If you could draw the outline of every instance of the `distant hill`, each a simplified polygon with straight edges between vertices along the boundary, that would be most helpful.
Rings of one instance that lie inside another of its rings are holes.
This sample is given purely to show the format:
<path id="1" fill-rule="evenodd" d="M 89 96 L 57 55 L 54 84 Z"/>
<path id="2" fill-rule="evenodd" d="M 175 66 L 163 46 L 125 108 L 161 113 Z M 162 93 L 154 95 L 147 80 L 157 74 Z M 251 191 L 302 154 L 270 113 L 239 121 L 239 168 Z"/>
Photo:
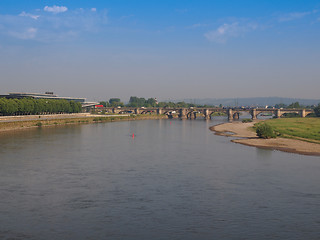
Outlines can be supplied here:
<path id="1" fill-rule="evenodd" d="M 317 105 L 320 103 L 320 99 L 308 99 L 292 98 L 270 97 L 257 97 L 253 98 L 219 98 L 221 99 L 216 98 L 194 99 L 187 99 L 177 100 L 174 102 L 183 101 L 184 101 L 188 103 L 192 103 L 202 105 L 215 105 L 217 106 L 221 104 L 226 107 L 231 106 L 267 106 L 265 105 L 271 106 L 282 103 L 288 105 L 294 102 L 299 102 L 301 106 L 302 105 L 309 106 L 313 105 Z"/>

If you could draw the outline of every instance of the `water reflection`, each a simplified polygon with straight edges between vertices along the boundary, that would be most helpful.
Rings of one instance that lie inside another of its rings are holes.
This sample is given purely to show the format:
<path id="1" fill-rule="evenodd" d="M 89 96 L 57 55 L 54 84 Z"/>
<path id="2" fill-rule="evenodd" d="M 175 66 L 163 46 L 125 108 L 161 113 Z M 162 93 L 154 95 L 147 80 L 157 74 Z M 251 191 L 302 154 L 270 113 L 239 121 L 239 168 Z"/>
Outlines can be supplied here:
<path id="1" fill-rule="evenodd" d="M 269 149 L 255 148 L 257 153 L 257 156 L 259 156 L 259 159 L 264 159 L 266 160 L 271 158 L 272 156 L 273 150 Z"/>

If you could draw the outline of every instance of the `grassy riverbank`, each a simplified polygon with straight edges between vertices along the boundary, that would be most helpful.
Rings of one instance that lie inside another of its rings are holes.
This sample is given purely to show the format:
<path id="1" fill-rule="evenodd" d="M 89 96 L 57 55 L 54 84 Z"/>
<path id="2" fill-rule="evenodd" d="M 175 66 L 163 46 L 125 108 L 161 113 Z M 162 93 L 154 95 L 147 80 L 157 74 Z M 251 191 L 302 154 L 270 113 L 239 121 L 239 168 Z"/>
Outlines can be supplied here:
<path id="1" fill-rule="evenodd" d="M 245 123 L 236 121 L 234 122 L 217 125 L 210 128 L 211 130 L 215 131 L 217 135 L 232 136 L 233 137 L 232 142 L 239 143 L 244 145 L 257 147 L 260 148 L 273 149 L 287 152 L 310 155 L 320 156 L 320 118 L 284 118 L 282 119 L 271 119 L 262 121 Z M 272 126 L 280 135 L 278 138 L 264 139 L 257 137 L 254 129 L 256 124 L 262 123 L 260 122 L 265 122 Z M 234 134 L 230 134 L 231 131 Z"/>
<path id="2" fill-rule="evenodd" d="M 0 122 L 0 132 L 3 132 L 15 130 L 20 130 L 41 127 L 49 127 L 61 125 L 80 124 L 86 124 L 106 122 L 123 121 L 143 120 L 146 119 L 158 119 L 167 118 L 167 115 L 152 115 L 146 114 L 148 115 L 138 115 L 116 116 L 105 115 L 97 116 L 98 115 L 91 116 L 87 116 L 70 118 L 66 116 L 66 118 L 61 118 L 61 115 L 58 119 L 34 120 L 27 120 L 23 121 L 23 120 L 18 121 L 6 122 Z"/>
<path id="3" fill-rule="evenodd" d="M 267 123 L 274 128 L 276 132 L 280 133 L 280 136 L 285 138 L 289 138 L 302 140 L 309 141 L 320 144 L 320 118 L 284 118 L 280 119 L 272 119 L 265 121 Z"/>

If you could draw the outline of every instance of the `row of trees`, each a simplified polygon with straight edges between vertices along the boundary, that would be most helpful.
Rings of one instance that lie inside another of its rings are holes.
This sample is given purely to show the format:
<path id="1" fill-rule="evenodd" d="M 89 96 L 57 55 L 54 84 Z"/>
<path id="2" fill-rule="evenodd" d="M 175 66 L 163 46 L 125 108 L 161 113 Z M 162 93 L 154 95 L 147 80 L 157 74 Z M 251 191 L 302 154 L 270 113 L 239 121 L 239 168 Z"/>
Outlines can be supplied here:
<path id="1" fill-rule="evenodd" d="M 313 117 L 315 117 L 313 116 L 320 117 L 320 104 L 319 102 L 318 106 L 308 106 L 300 105 L 299 102 L 294 102 L 296 103 L 292 103 L 289 105 L 281 104 L 277 104 L 276 103 L 275 108 L 287 108 L 301 109 L 305 108 L 314 109 L 314 114 L 309 115 Z M 295 113 L 287 113 L 283 115 L 286 117 L 299 117 L 299 114 Z"/>
<path id="2" fill-rule="evenodd" d="M 121 102 L 120 98 L 110 98 L 109 101 L 103 101 L 99 103 L 105 107 L 125 107 L 123 106 L 130 107 L 157 107 L 166 108 L 164 107 L 173 108 L 180 108 L 201 107 L 211 107 L 213 106 L 205 105 L 198 105 L 190 103 L 182 102 L 176 102 L 178 103 L 170 102 L 157 102 L 156 99 L 152 98 L 144 99 L 146 98 L 140 98 L 135 96 L 131 96 L 128 104 L 125 105 L 123 102 Z M 315 114 L 316 116 L 320 117 L 320 102 L 317 107 L 311 106 L 306 106 L 300 105 L 300 103 L 299 102 L 295 102 L 288 105 L 282 104 L 284 103 L 277 104 L 276 103 L 275 108 L 293 108 L 297 109 L 306 108 L 314 108 Z M 221 103 L 219 107 L 222 107 Z"/>
<path id="3" fill-rule="evenodd" d="M 156 99 L 152 98 L 144 99 L 146 98 L 139 98 L 135 96 L 131 96 L 128 104 L 126 105 L 129 107 L 156 107 L 158 103 L 157 103 Z"/>
<path id="4" fill-rule="evenodd" d="M 297 109 L 306 108 L 312 108 L 315 106 L 308 106 L 302 105 L 298 102 L 294 102 L 288 105 L 282 103 L 278 104 L 275 104 L 275 108 L 287 108 L 291 109 L 293 108 Z"/>
<path id="5" fill-rule="evenodd" d="M 31 98 L 13 99 L 0 98 L 0 115 L 24 115 L 43 114 L 66 113 L 78 113 L 82 111 L 82 107 L 80 103 L 73 101 L 62 100 L 48 99 L 35 99 Z"/>
<path id="6" fill-rule="evenodd" d="M 124 105 L 123 101 L 122 103 L 120 99 L 121 98 L 110 98 L 109 101 L 102 101 L 99 103 L 105 107 L 119 107 L 117 106 L 123 107 Z"/>
<path id="7" fill-rule="evenodd" d="M 300 103 L 298 102 L 294 102 L 289 105 L 281 104 L 276 104 L 275 107 L 278 108 L 292 108 L 296 109 L 309 108 L 314 109 L 314 114 L 312 116 L 320 117 L 320 104 L 319 102 L 318 106 L 308 106 L 300 105 Z M 289 113 L 287 114 L 288 116 L 286 117 L 297 117 L 300 115 L 293 113 Z"/>
<path id="8" fill-rule="evenodd" d="M 181 102 L 173 103 L 175 102 L 159 102 L 154 98 L 149 98 L 147 99 L 134 96 L 131 96 L 128 104 L 125 105 L 119 98 L 112 98 L 111 97 L 109 101 L 102 101 L 99 103 L 105 107 L 118 107 L 118 106 L 122 107 L 126 106 L 127 107 L 158 107 L 165 108 L 163 107 L 176 108 L 174 107 L 180 108 L 201 107 L 211 107 L 213 106 L 203 105 L 198 105 L 189 103 Z"/>
<path id="9" fill-rule="evenodd" d="M 131 96 L 128 104 L 126 105 L 125 106 L 123 102 L 121 102 L 120 98 L 110 98 L 109 101 L 102 101 L 99 103 L 105 107 L 125 107 L 123 106 L 132 107 L 156 107 L 157 105 L 157 103 L 155 99 L 154 98 L 150 98 L 146 100 L 145 98 L 140 98 L 133 96 Z"/>

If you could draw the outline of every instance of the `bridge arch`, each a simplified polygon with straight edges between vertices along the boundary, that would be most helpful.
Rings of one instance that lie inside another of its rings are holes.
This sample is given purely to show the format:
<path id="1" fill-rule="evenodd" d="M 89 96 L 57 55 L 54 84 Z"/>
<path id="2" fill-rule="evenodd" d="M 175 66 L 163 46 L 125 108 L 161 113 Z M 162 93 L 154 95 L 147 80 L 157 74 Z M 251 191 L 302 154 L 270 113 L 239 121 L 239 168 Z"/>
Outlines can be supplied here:
<path id="1" fill-rule="evenodd" d="M 217 113 L 218 113 L 218 117 L 219 116 L 227 115 L 227 110 L 223 109 L 211 109 L 213 110 L 208 110 L 207 115 L 208 113 L 208 117 L 207 118 L 205 113 L 204 116 L 205 114 L 205 118 L 211 119 L 214 118 Z"/>
<path id="2" fill-rule="evenodd" d="M 228 114 L 228 120 L 239 119 L 241 113 L 246 112 L 250 114 L 252 119 L 256 119 L 258 117 L 263 113 L 272 113 L 275 117 L 280 118 L 283 114 L 288 113 L 297 113 L 301 117 L 305 117 L 309 115 L 314 112 L 312 109 L 276 109 L 254 108 L 246 108 L 248 109 L 242 108 L 128 108 L 124 107 L 122 108 L 114 108 L 108 107 L 110 108 L 105 108 L 107 112 L 111 112 L 115 114 L 122 113 L 129 113 L 133 112 L 136 114 L 148 114 L 146 113 L 166 114 L 170 119 L 174 116 L 178 116 L 182 119 L 194 119 L 200 116 L 204 116 L 205 119 L 210 119 L 215 116 L 213 115 L 218 112 Z"/>
<path id="3" fill-rule="evenodd" d="M 187 114 L 187 119 L 196 119 L 197 117 L 197 115 L 201 114 L 201 112 L 192 110 L 193 111 L 188 111 Z"/>
<path id="4" fill-rule="evenodd" d="M 240 117 L 240 112 L 238 111 L 236 112 L 234 112 L 233 115 L 233 119 L 238 120 Z"/>

